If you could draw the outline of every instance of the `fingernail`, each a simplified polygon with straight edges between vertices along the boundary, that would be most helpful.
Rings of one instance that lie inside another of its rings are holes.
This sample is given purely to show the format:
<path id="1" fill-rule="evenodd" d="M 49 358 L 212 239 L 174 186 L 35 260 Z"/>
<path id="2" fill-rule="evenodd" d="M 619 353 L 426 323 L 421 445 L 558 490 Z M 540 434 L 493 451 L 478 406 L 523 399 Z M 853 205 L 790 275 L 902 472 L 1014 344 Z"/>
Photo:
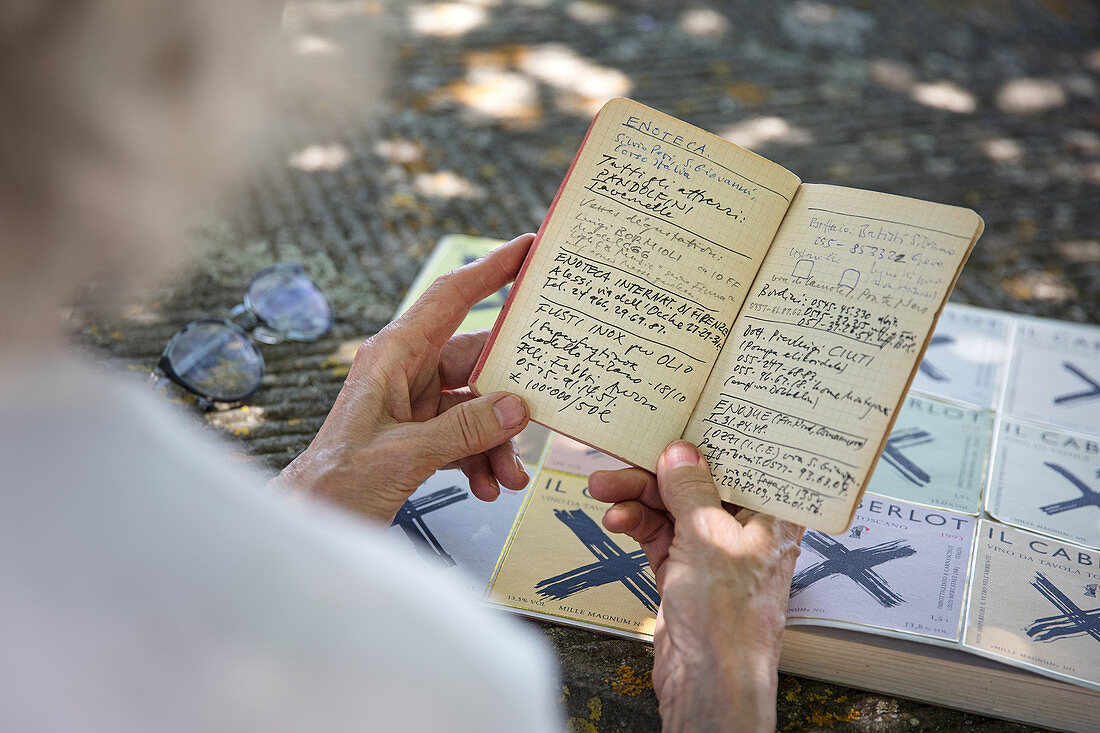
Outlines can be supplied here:
<path id="1" fill-rule="evenodd" d="M 519 456 L 514 456 L 514 462 L 517 469 L 521 473 L 529 478 L 529 475 L 522 461 Z"/>
<path id="2" fill-rule="evenodd" d="M 506 430 L 509 430 L 519 426 L 524 422 L 526 415 L 524 406 L 520 398 L 513 395 L 506 395 L 495 402 L 493 406 L 494 411 L 502 428 Z"/>
<path id="3" fill-rule="evenodd" d="M 666 464 L 670 469 L 678 468 L 684 466 L 696 466 L 699 462 L 699 454 L 695 446 L 689 443 L 683 442 L 676 442 L 667 449 L 665 456 Z"/>

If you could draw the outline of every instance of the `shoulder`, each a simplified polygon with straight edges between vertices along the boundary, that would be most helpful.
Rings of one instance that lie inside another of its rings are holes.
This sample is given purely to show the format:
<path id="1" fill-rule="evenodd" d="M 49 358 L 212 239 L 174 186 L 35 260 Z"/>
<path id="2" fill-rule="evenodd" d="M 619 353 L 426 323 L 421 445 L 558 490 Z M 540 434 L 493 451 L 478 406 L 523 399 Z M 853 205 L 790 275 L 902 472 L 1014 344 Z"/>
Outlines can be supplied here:
<path id="1" fill-rule="evenodd" d="M 72 714 L 56 729 L 102 710 L 122 716 L 115 727 L 158 729 L 428 729 L 545 729 L 556 723 L 550 662 L 541 645 L 510 618 L 489 613 L 480 602 L 390 543 L 375 528 L 328 507 L 282 497 L 264 489 L 262 478 L 229 460 L 225 453 L 148 395 L 125 387 L 97 385 L 103 399 L 83 400 L 75 409 L 49 399 L 50 408 L 13 415 L 30 427 L 0 451 L 13 461 L 18 484 L 0 500 L 1 580 L 10 591 L 0 602 L 0 646 L 24 652 L 7 658 L 38 659 L 43 678 L 24 675 L 19 684 L 0 694 L 0 707 L 19 710 L 29 723 Z M 31 707 L 47 683 L 54 694 L 86 703 L 48 711 Z"/>

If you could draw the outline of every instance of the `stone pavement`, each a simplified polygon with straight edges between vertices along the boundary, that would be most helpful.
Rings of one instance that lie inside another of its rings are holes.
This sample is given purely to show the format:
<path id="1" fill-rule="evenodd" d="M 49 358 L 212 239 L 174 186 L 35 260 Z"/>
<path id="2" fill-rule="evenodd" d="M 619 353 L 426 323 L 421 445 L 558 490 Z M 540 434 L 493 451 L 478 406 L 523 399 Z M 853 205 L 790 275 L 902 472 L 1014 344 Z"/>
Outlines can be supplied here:
<path id="1" fill-rule="evenodd" d="M 243 457 L 277 471 L 306 445 L 332 404 L 357 343 L 386 323 L 439 236 L 458 231 L 502 238 L 537 228 L 595 109 L 609 96 L 629 96 L 740 143 L 789 168 L 805 181 L 848 185 L 974 207 L 988 226 L 952 296 L 958 302 L 1097 324 L 1100 314 L 1100 5 L 1079 0 L 988 0 L 733 2 L 474 0 L 435 3 L 394 0 L 291 0 L 284 16 L 296 68 L 324 71 L 348 58 L 353 69 L 337 92 L 313 86 L 284 91 L 271 133 L 273 143 L 222 208 L 198 221 L 191 236 L 200 253 L 190 273 L 171 284 L 124 292 L 106 283 L 93 286 L 69 319 L 76 340 L 97 358 L 147 372 L 174 331 L 191 319 L 228 313 L 257 269 L 280 260 L 300 260 L 330 295 L 337 309 L 336 329 L 319 343 L 264 348 L 269 370 L 262 389 L 244 405 L 196 416 L 230 439 Z M 565 628 L 541 626 L 562 655 L 570 726 L 579 730 L 645 730 L 659 727 L 649 677 L 653 651 L 644 645 Z M 779 694 L 779 730 L 1026 730 L 1021 726 L 785 676 Z M 358 52 L 381 45 L 373 62 Z"/>

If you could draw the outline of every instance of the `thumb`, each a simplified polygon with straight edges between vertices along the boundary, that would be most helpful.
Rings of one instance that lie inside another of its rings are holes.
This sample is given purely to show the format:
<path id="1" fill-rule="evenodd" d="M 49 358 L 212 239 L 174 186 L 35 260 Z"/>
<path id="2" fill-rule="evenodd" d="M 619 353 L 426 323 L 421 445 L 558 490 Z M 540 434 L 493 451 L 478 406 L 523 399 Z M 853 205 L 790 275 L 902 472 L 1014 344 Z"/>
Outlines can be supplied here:
<path id="1" fill-rule="evenodd" d="M 420 454 L 440 466 L 483 452 L 502 444 L 520 432 L 528 423 L 528 414 L 524 402 L 517 396 L 506 393 L 494 393 L 459 403 L 433 419 L 420 423 L 408 423 L 404 426 Z"/>
<path id="2" fill-rule="evenodd" d="M 721 502 L 707 463 L 694 444 L 684 441 L 673 441 L 659 457 L 657 468 L 658 485 L 664 506 L 676 520 L 683 519 L 696 510 L 711 507 L 721 509 Z"/>

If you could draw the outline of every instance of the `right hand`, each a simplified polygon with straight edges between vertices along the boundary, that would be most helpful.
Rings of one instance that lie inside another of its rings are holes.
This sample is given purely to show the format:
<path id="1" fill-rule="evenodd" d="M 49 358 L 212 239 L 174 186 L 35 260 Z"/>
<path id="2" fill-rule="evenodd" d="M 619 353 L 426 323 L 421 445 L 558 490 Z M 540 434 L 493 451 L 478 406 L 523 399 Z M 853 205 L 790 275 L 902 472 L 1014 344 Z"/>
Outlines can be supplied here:
<path id="1" fill-rule="evenodd" d="M 588 484 L 593 497 L 612 504 L 602 522 L 609 531 L 625 533 L 640 543 L 654 572 L 662 600 L 656 623 L 653 681 L 665 730 L 774 730 L 778 663 L 790 585 L 804 528 L 743 508 L 732 515 L 722 504 L 705 460 L 691 443 L 676 440 L 660 456 L 656 476 L 638 468 L 593 473 Z"/>

